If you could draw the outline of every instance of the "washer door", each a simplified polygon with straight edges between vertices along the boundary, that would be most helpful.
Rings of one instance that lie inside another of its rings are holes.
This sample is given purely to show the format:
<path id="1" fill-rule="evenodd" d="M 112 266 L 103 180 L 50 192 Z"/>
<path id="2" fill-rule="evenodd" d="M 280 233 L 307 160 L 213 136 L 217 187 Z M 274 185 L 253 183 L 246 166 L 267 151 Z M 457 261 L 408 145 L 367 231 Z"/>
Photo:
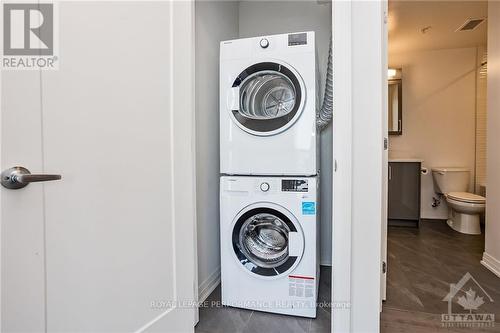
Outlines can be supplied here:
<path id="1" fill-rule="evenodd" d="M 237 91 L 231 94 L 233 98 L 237 98 L 238 102 L 233 102 L 230 112 L 238 126 L 249 133 L 257 135 L 272 135 L 284 131 L 292 125 L 301 114 L 305 98 L 305 87 L 300 77 L 291 67 L 275 62 L 263 62 L 252 65 L 241 72 L 232 85 L 232 89 Z"/>
<path id="2" fill-rule="evenodd" d="M 248 207 L 241 213 L 237 216 L 232 232 L 232 246 L 237 259 L 246 270 L 257 275 L 265 277 L 276 277 L 285 274 L 294 268 L 300 261 L 303 251 L 304 243 L 302 231 L 298 223 L 290 212 L 277 205 L 271 204 L 259 204 L 259 206 Z"/>

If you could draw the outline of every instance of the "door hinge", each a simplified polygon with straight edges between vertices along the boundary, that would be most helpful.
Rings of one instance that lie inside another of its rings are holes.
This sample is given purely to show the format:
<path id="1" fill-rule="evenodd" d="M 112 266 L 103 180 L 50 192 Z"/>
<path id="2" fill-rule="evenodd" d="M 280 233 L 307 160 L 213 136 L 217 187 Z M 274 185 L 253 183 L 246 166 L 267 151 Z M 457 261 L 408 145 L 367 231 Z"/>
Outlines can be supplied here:
<path id="1" fill-rule="evenodd" d="M 338 171 L 337 170 L 337 162 L 335 158 L 334 163 L 334 172 Z"/>
<path id="2" fill-rule="evenodd" d="M 385 274 L 386 274 L 387 270 L 387 265 L 385 261 L 383 261 L 382 264 L 382 273 Z"/>
<path id="3" fill-rule="evenodd" d="M 387 150 L 388 148 L 388 138 L 386 137 L 384 137 L 384 150 Z"/>

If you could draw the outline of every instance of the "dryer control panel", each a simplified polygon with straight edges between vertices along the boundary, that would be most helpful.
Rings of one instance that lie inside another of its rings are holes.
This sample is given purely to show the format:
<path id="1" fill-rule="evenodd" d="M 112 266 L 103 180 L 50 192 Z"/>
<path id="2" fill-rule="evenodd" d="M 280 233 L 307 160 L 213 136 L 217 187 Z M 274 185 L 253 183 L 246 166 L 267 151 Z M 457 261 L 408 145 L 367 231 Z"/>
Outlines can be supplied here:
<path id="1" fill-rule="evenodd" d="M 308 180 L 300 179 L 282 179 L 282 191 L 285 192 L 308 192 Z"/>

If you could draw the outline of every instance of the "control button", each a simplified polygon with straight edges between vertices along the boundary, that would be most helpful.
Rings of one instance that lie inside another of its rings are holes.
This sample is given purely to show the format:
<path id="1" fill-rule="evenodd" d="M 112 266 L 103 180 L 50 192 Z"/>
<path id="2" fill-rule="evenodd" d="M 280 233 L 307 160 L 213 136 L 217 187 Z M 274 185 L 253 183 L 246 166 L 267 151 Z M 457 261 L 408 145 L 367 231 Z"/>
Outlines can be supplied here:
<path id="1" fill-rule="evenodd" d="M 260 189 L 264 192 L 265 192 L 269 191 L 270 187 L 269 183 L 265 182 L 263 182 L 262 184 L 261 182 Z"/>
<path id="2" fill-rule="evenodd" d="M 263 48 L 267 48 L 269 46 L 269 42 L 268 39 L 264 38 L 260 40 L 260 46 Z"/>

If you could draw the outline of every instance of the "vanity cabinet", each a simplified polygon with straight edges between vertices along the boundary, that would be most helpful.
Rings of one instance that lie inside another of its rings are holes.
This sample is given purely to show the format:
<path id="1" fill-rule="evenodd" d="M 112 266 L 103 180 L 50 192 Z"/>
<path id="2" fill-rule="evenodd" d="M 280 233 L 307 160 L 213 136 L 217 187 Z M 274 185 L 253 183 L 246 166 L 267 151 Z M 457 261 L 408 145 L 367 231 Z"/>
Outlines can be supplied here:
<path id="1" fill-rule="evenodd" d="M 389 225 L 413 225 L 418 227 L 420 219 L 420 210 L 421 202 L 420 198 L 421 188 L 421 162 L 389 162 L 388 174 L 388 219 Z"/>

